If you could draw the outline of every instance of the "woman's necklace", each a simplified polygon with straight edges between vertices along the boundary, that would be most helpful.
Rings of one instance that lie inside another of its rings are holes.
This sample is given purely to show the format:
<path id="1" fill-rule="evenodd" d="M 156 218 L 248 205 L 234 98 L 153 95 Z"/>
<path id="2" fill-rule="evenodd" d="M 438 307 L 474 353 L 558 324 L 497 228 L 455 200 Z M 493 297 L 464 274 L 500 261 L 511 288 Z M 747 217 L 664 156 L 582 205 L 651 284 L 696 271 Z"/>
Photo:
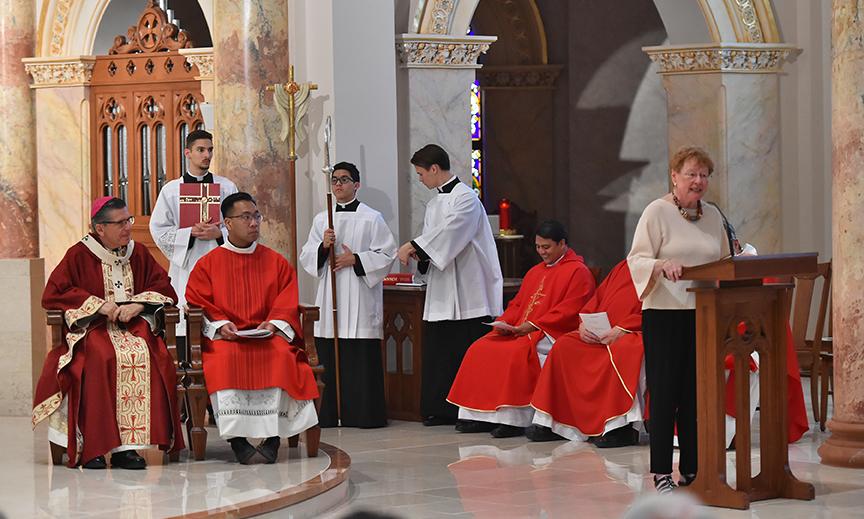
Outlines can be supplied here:
<path id="1" fill-rule="evenodd" d="M 702 217 L 703 213 L 702 205 L 700 200 L 697 201 L 697 206 L 696 213 L 692 214 L 682 207 L 676 195 L 673 192 L 672 195 L 673 201 L 677 207 L 681 215 L 687 220 L 692 222 L 698 220 Z"/>

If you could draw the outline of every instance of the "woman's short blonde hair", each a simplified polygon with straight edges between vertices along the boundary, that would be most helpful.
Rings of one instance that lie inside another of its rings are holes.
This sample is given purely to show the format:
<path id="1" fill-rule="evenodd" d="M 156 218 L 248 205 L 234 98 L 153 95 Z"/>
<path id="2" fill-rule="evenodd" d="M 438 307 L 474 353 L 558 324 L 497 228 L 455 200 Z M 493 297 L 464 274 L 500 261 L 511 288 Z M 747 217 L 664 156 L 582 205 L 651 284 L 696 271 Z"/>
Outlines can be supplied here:
<path id="1" fill-rule="evenodd" d="M 670 167 L 671 171 L 679 172 L 687 160 L 691 159 L 695 159 L 698 164 L 707 168 L 709 175 L 713 173 L 714 169 L 714 163 L 706 151 L 699 147 L 693 146 L 686 146 L 679 149 L 670 160 Z"/>

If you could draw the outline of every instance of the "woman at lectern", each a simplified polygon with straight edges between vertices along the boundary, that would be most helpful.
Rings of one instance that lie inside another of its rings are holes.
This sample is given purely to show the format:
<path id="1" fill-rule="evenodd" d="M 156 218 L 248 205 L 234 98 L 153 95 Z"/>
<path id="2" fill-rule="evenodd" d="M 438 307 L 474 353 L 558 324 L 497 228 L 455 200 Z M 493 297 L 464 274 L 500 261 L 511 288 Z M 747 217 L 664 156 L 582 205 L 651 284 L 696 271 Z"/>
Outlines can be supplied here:
<path id="1" fill-rule="evenodd" d="M 670 160 L 672 192 L 652 202 L 645 208 L 637 225 L 631 250 L 627 260 L 643 308 L 643 336 L 649 405 L 650 463 L 656 489 L 660 493 L 668 493 L 678 486 L 687 486 L 694 480 L 697 471 L 695 294 L 687 291 L 693 282 L 681 280 L 682 267 L 698 265 L 718 260 L 729 254 L 727 236 L 721 214 L 715 206 L 701 202 L 714 169 L 714 163 L 705 151 L 697 147 L 685 147 L 678 150 Z M 677 486 L 672 477 L 673 440 L 676 424 L 680 448 L 679 472 L 681 476 Z"/>

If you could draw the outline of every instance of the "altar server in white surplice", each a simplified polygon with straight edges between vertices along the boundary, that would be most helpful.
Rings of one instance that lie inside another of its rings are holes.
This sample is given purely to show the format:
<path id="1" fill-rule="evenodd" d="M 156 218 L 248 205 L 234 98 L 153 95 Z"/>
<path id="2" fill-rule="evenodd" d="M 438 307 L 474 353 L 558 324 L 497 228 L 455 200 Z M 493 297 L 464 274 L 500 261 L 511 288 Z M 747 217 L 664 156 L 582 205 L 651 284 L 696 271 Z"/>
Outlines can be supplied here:
<path id="1" fill-rule="evenodd" d="M 319 418 L 321 427 L 337 426 L 334 340 L 329 255 L 330 247 L 335 247 L 335 263 L 336 277 L 342 425 L 368 428 L 387 426 L 381 351 L 383 304 L 383 279 L 389 272 L 396 255 L 397 245 L 381 214 L 358 200 L 355 195 L 360 187 L 360 172 L 354 164 L 341 162 L 336 164 L 330 180 L 336 201 L 333 218 L 334 229 L 329 229 L 327 211 L 317 214 L 300 256 L 300 264 L 307 273 L 318 278 L 316 303 L 321 309 L 319 321 L 315 323 L 315 336 L 319 359 L 325 367 L 324 376 L 325 388 Z"/>
<path id="2" fill-rule="evenodd" d="M 209 169 L 213 154 L 213 144 L 212 135 L 204 130 L 193 130 L 186 138 L 184 151 L 188 164 L 188 169 L 180 179 L 171 180 L 161 189 L 152 213 L 149 225 L 151 235 L 155 243 L 170 262 L 168 273 L 173 287 L 179 298 L 178 306 L 182 308 L 185 303 L 186 287 L 190 273 L 198 260 L 207 253 L 224 243 L 227 233 L 221 220 L 208 223 L 203 223 L 190 227 L 180 228 L 180 185 L 184 183 L 214 183 L 220 186 L 221 200 L 238 191 L 236 186 L 230 179 L 212 174 Z M 185 340 L 186 331 L 185 314 L 180 312 L 180 321 L 176 328 L 179 343 Z M 178 344 L 178 352 L 186 350 Z"/>
<path id="3" fill-rule="evenodd" d="M 399 249 L 399 259 L 404 265 L 412 258 L 418 260 L 418 269 L 427 279 L 424 315 L 420 411 L 426 426 L 456 423 L 457 408 L 445 400 L 468 347 L 491 329 L 483 323 L 502 313 L 503 280 L 494 239 L 485 211 L 475 192 L 450 173 L 449 155 L 439 146 L 430 144 L 417 151 L 411 159 L 421 182 L 429 189 L 437 189 L 438 193 L 427 205 L 422 234 Z"/>

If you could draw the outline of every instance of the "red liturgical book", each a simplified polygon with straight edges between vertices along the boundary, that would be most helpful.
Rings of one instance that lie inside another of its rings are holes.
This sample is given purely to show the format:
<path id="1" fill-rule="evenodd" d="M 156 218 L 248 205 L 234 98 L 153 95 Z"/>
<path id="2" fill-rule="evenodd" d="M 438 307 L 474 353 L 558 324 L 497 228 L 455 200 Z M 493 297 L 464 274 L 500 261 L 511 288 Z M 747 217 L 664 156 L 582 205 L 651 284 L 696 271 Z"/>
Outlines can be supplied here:
<path id="1" fill-rule="evenodd" d="M 391 273 L 384 277 L 383 284 L 386 285 L 395 285 L 398 283 L 411 283 L 413 280 L 413 273 Z"/>
<path id="2" fill-rule="evenodd" d="M 216 224 L 220 223 L 220 209 L 221 199 L 220 185 L 215 183 L 181 183 L 180 188 L 180 228 L 191 227 L 201 222 L 207 222 Z"/>

